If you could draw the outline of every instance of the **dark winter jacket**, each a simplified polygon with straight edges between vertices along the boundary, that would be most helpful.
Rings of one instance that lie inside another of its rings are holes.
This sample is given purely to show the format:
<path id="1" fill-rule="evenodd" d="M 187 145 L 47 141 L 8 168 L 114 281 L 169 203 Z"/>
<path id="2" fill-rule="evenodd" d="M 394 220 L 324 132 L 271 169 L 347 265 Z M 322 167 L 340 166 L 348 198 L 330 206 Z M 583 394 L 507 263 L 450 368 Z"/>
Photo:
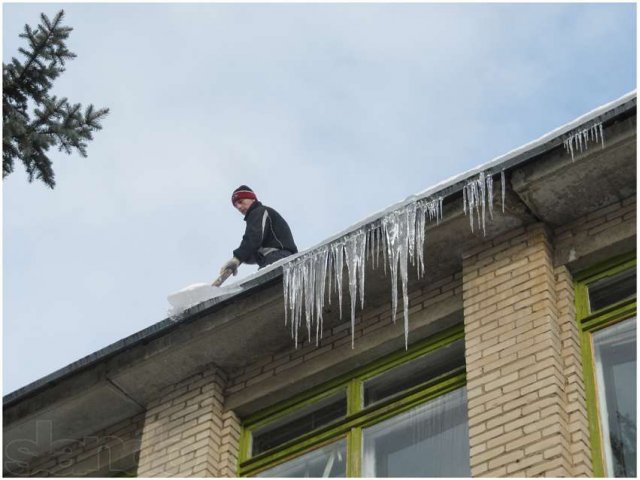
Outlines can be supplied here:
<path id="1" fill-rule="evenodd" d="M 283 252 L 297 253 L 298 251 L 293 239 L 291 231 L 286 221 L 277 211 L 264 205 L 260 201 L 255 201 L 245 215 L 246 229 L 240 246 L 232 254 L 243 263 L 252 264 L 257 264 L 262 267 L 271 262 L 266 261 L 265 257 L 276 252 L 280 253 L 271 257 L 283 258 Z"/>

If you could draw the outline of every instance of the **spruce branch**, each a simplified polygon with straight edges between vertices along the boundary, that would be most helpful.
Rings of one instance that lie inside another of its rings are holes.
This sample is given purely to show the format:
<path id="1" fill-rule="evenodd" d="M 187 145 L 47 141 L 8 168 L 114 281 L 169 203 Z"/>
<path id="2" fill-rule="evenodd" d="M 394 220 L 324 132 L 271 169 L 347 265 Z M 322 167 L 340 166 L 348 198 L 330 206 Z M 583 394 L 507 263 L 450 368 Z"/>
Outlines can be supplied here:
<path id="1" fill-rule="evenodd" d="M 40 17 L 41 23 L 35 28 L 27 25 L 19 36 L 27 41 L 27 47 L 21 47 L 17 50 L 24 58 L 23 62 L 14 57 L 8 64 L 3 64 L 3 178 L 14 171 L 14 159 L 20 159 L 24 165 L 30 182 L 36 179 L 41 180 L 51 188 L 55 186 L 53 167 L 47 153 L 50 147 L 58 145 L 58 150 L 70 154 L 75 150 L 83 157 L 87 157 L 87 145 L 93 138 L 93 132 L 102 129 L 101 121 L 110 113 L 107 108 L 96 109 L 90 104 L 83 113 L 81 104 L 71 104 L 66 97 L 59 98 L 50 93 L 53 83 L 65 70 L 65 62 L 77 56 L 68 49 L 65 43 L 73 29 L 63 25 L 64 11 L 60 10 L 51 21 L 43 12 Z M 33 106 L 30 112 L 29 101 Z"/>

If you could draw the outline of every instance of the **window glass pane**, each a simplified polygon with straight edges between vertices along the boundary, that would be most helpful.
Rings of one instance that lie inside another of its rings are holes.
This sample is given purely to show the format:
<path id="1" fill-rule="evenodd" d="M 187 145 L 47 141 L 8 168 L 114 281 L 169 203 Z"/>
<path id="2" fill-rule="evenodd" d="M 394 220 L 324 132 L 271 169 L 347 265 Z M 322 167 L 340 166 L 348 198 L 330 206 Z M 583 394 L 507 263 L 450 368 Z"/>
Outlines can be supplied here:
<path id="1" fill-rule="evenodd" d="M 255 455 L 282 444 L 292 439 L 328 424 L 335 420 L 345 417 L 347 409 L 345 389 L 335 394 L 298 410 L 284 417 L 254 431 L 252 438 L 252 453 Z"/>
<path id="2" fill-rule="evenodd" d="M 282 478 L 303 477 L 346 477 L 346 440 L 343 439 L 337 442 L 307 453 L 294 459 L 262 472 L 257 475 L 259 477 L 278 477 Z"/>
<path id="3" fill-rule="evenodd" d="M 598 400 L 606 471 L 608 476 L 625 477 L 636 477 L 636 320 L 634 317 L 594 333 L 593 338 Z"/>
<path id="4" fill-rule="evenodd" d="M 367 406 L 407 389 L 420 384 L 454 369 L 465 365 L 464 346 L 463 340 L 458 340 L 446 346 L 433 351 L 416 359 L 387 371 L 364 382 L 364 404 Z"/>
<path id="5" fill-rule="evenodd" d="M 462 388 L 437 398 L 416 408 L 363 430 L 363 451 L 362 474 L 366 477 L 469 477 L 470 473 L 466 389 Z"/>
<path id="6" fill-rule="evenodd" d="M 617 275 L 599 280 L 589 285 L 589 299 L 590 309 L 592 312 L 626 299 L 636 297 L 636 269 L 634 268 Z"/>

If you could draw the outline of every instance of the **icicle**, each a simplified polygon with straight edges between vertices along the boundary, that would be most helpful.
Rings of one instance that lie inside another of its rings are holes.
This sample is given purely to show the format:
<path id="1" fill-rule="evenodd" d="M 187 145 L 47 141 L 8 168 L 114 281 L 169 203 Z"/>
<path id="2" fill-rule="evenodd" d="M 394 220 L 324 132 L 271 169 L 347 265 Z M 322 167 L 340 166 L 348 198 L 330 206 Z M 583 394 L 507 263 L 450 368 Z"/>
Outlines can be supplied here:
<path id="1" fill-rule="evenodd" d="M 601 143 L 602 148 L 604 148 L 605 147 L 604 138 L 603 126 L 602 123 L 600 123 L 596 126 L 593 127 L 595 128 L 597 127 L 599 131 Z"/>
<path id="2" fill-rule="evenodd" d="M 484 172 L 481 172 L 477 181 L 478 183 L 481 207 L 482 207 L 482 223 L 483 235 L 486 235 L 485 221 L 486 217 L 485 213 L 486 211 L 486 193 L 485 176 Z"/>
<path id="3" fill-rule="evenodd" d="M 403 302 L 404 306 L 403 310 L 405 335 L 405 347 L 408 347 L 408 294 L 407 290 L 408 272 L 408 247 L 409 229 L 415 228 L 415 224 L 409 225 L 409 213 L 406 208 L 401 211 L 395 211 L 387 215 L 383 219 L 383 227 L 386 233 L 388 254 L 390 270 L 392 278 L 392 318 L 395 324 L 398 303 L 397 294 L 397 282 L 398 274 L 400 274 L 403 291 Z"/>
<path id="4" fill-rule="evenodd" d="M 384 218 L 381 224 L 381 239 L 382 247 L 381 249 L 383 253 L 383 258 L 382 258 L 385 277 L 387 274 L 387 264 L 389 263 L 388 256 L 388 242 L 387 237 L 386 228 L 384 224 Z"/>
<path id="5" fill-rule="evenodd" d="M 380 240 L 381 228 L 376 228 L 372 231 L 374 232 L 375 252 L 375 261 L 374 266 L 376 269 L 379 265 L 379 252 L 381 247 L 380 242 Z"/>
<path id="6" fill-rule="evenodd" d="M 359 253 L 359 259 L 358 269 L 359 279 L 358 279 L 360 290 L 360 308 L 364 310 L 364 296 L 365 292 L 364 288 L 365 284 L 366 260 L 365 252 L 366 248 L 367 239 L 364 234 L 357 238 L 356 253 Z"/>
<path id="7" fill-rule="evenodd" d="M 463 187 L 463 211 L 466 216 L 467 210 L 467 192 L 466 194 L 467 189 L 467 185 L 465 184 Z"/>
<path id="8" fill-rule="evenodd" d="M 426 217 L 428 210 L 428 204 L 420 202 L 417 206 L 416 213 L 416 228 L 415 238 L 417 262 L 417 268 L 418 278 L 421 278 L 425 274 L 424 259 L 424 243 L 425 237 Z"/>
<path id="9" fill-rule="evenodd" d="M 291 274 L 291 263 L 283 265 L 283 285 L 284 307 L 284 324 L 286 328 L 288 321 L 289 299 L 289 285 Z"/>
<path id="10" fill-rule="evenodd" d="M 360 281 L 360 294 L 362 306 L 364 299 L 364 272 L 365 262 L 366 236 L 363 229 L 345 239 L 344 252 L 347 266 L 351 308 L 352 349 L 354 347 L 355 331 L 355 312 L 356 298 L 358 290 L 358 281 Z"/>
<path id="11" fill-rule="evenodd" d="M 366 233 L 366 248 L 368 260 L 372 263 L 373 263 L 372 237 L 372 233 L 373 233 L 372 229 L 368 229 Z"/>
<path id="12" fill-rule="evenodd" d="M 488 202 L 490 217 L 493 221 L 493 179 L 492 175 L 487 175 L 486 180 L 486 188 L 487 192 Z"/>
<path id="13" fill-rule="evenodd" d="M 477 178 L 472 180 L 467 181 L 463 187 L 463 210 L 465 214 L 469 211 L 469 218 L 471 231 L 474 232 L 474 208 L 477 216 L 478 227 L 482 227 L 483 233 L 486 236 L 486 211 L 488 208 L 491 219 L 493 219 L 493 203 L 494 199 L 493 190 L 493 177 L 481 171 Z M 439 201 L 438 210 L 441 218 L 442 214 L 442 209 L 443 197 L 439 197 Z M 502 172 L 503 202 L 503 212 L 504 210 L 504 172 Z"/>
<path id="14" fill-rule="evenodd" d="M 342 278 L 344 254 L 343 252 L 344 248 L 344 243 L 342 242 L 332 244 L 332 252 L 334 269 L 335 279 L 336 288 L 338 293 L 339 309 L 339 318 L 342 319 Z"/>
<path id="15" fill-rule="evenodd" d="M 394 212 L 383 218 L 382 222 L 386 240 L 386 249 L 392 284 L 392 319 L 394 323 L 396 319 L 397 305 L 397 258 L 396 253 L 398 250 L 399 238 L 400 234 L 399 229 L 399 223 L 397 217 L 398 213 Z"/>
<path id="16" fill-rule="evenodd" d="M 581 132 L 578 132 L 575 137 L 577 142 L 579 151 L 581 152 L 583 151 L 583 147 L 582 140 Z"/>
<path id="17" fill-rule="evenodd" d="M 285 308 L 290 310 L 291 314 L 289 318 L 291 325 L 292 336 L 296 347 L 298 346 L 298 328 L 300 323 L 301 307 L 300 297 L 302 288 L 302 284 L 300 280 L 301 266 L 303 259 L 284 266 Z"/>
<path id="18" fill-rule="evenodd" d="M 408 256 L 412 264 L 415 265 L 415 231 L 416 219 L 417 207 L 415 202 L 408 204 L 404 209 L 405 213 L 407 217 L 406 219 L 407 225 L 407 234 Z"/>
<path id="19" fill-rule="evenodd" d="M 313 257 L 311 256 L 306 259 L 303 265 L 304 300 L 305 316 L 305 323 L 307 328 L 308 340 L 310 343 L 312 339 L 311 333 L 312 329 L 312 319 L 314 311 L 314 306 L 313 302 L 315 298 L 315 265 Z"/>
<path id="20" fill-rule="evenodd" d="M 573 162 L 574 160 L 574 154 L 572 144 L 572 138 L 570 137 L 564 141 L 564 145 L 565 149 L 571 153 L 571 156 Z"/>
<path id="21" fill-rule="evenodd" d="M 317 346 L 322 335 L 323 329 L 323 311 L 325 299 L 325 289 L 328 265 L 329 251 L 327 247 L 323 247 L 319 252 L 316 258 L 315 295 L 316 294 L 315 302 L 316 312 L 316 344 Z"/>
<path id="22" fill-rule="evenodd" d="M 474 196 L 474 190 L 475 182 L 469 182 L 463 187 L 467 190 L 466 199 L 467 199 L 469 215 L 471 231 L 473 232 L 474 227 L 473 222 Z"/>
<path id="23" fill-rule="evenodd" d="M 327 290 L 328 294 L 328 298 L 329 304 L 331 304 L 332 290 L 331 291 L 332 283 L 332 278 L 331 271 L 334 269 L 333 256 L 331 253 L 331 247 L 327 245 L 327 274 L 328 288 Z"/>

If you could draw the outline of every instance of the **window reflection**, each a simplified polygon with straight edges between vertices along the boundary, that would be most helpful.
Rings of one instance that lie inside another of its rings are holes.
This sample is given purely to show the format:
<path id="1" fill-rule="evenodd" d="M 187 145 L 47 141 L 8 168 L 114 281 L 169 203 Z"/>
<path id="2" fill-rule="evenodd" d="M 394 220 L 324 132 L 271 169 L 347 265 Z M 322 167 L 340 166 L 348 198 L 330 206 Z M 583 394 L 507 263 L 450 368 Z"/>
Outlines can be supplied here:
<path id="1" fill-rule="evenodd" d="M 322 478 L 327 477 L 346 477 L 346 440 L 343 439 L 339 441 L 307 453 L 301 456 L 262 472 L 256 476 L 260 477 L 299 478 L 318 477 Z"/>
<path id="2" fill-rule="evenodd" d="M 256 430 L 253 434 L 252 453 L 255 455 L 280 445 L 292 439 L 326 425 L 345 416 L 347 411 L 345 390 L 302 408 L 276 421 Z"/>
<path id="3" fill-rule="evenodd" d="M 625 271 L 617 275 L 596 281 L 588 287 L 590 311 L 594 312 L 608 306 L 616 303 L 636 296 L 636 269 L 634 268 Z"/>
<path id="4" fill-rule="evenodd" d="M 458 340 L 444 347 L 437 349 L 411 361 L 389 370 L 364 382 L 364 405 L 368 406 L 374 403 L 398 394 L 405 390 L 435 378 L 456 368 L 465 367 L 464 340 Z"/>
<path id="5" fill-rule="evenodd" d="M 466 399 L 466 389 L 463 388 L 442 396 L 402 414 L 363 430 L 363 477 L 470 477 L 468 429 Z"/>
<path id="6" fill-rule="evenodd" d="M 594 333 L 593 337 L 598 403 L 600 411 L 601 430 L 607 475 L 619 477 L 636 477 L 636 319 L 632 318 Z"/>

